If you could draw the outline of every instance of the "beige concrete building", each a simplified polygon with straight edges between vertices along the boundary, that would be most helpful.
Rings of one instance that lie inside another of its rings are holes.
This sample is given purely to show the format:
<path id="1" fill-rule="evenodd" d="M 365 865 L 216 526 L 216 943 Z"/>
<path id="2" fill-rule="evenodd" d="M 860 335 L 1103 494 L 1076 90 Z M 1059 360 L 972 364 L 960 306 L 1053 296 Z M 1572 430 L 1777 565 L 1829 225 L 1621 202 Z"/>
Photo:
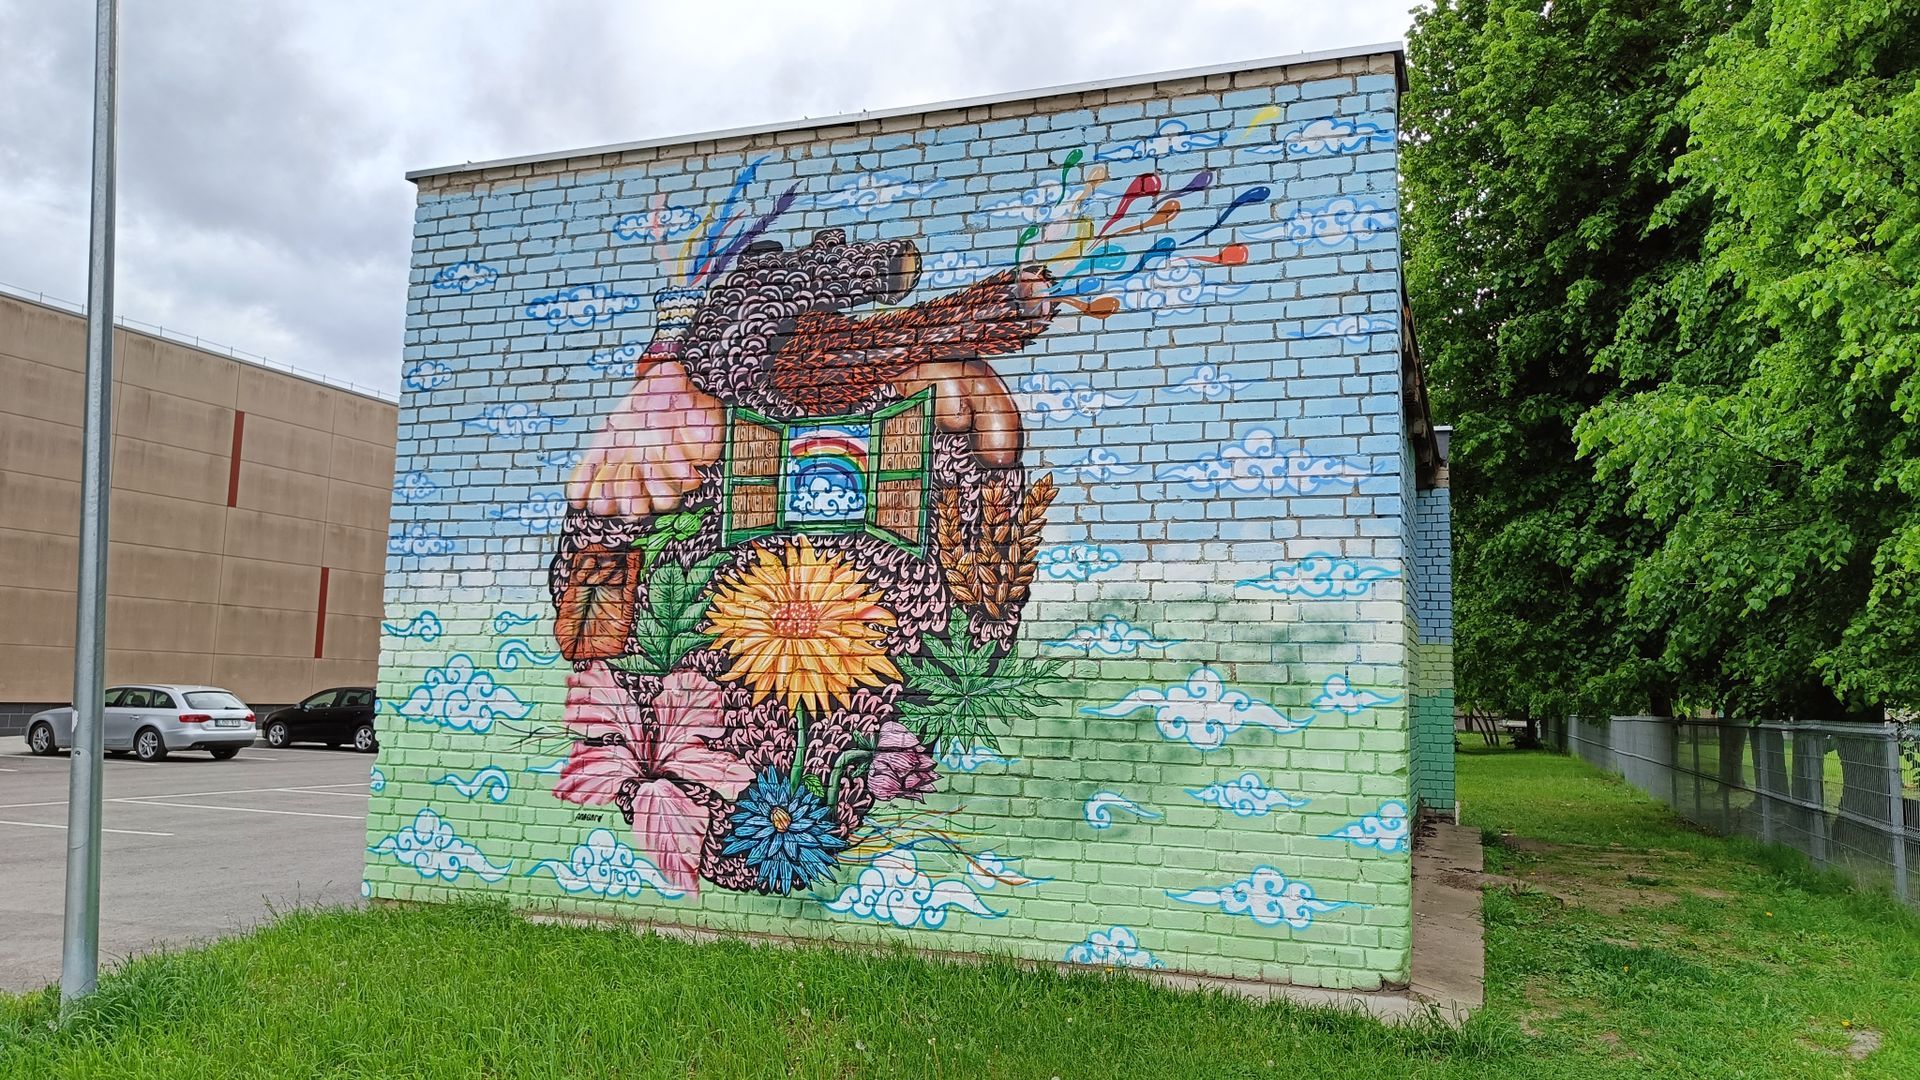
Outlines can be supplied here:
<path id="1" fill-rule="evenodd" d="M 194 682 L 225 686 L 256 707 L 289 703 L 326 686 L 375 683 L 397 410 L 389 401 L 122 327 L 115 335 L 107 673 L 109 681 Z M 71 697 L 84 357 L 84 319 L 67 311 L 0 294 L 0 734 L 19 732 L 26 714 Z"/>

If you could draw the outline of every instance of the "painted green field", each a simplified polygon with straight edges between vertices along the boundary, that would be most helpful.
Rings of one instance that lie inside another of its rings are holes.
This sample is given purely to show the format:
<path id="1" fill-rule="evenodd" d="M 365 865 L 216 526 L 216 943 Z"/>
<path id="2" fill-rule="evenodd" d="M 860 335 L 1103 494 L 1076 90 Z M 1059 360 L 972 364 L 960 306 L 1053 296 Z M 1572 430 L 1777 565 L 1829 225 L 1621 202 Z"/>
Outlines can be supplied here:
<path id="1" fill-rule="evenodd" d="M 495 907 L 293 913 L 268 930 L 200 950 L 142 960 L 107 978 L 88 1008 L 59 1030 L 50 993 L 0 1000 L 0 1077 L 759 1077 L 1467 1077 L 1906 1078 L 1920 1075 L 1920 920 L 1884 897 L 1856 892 L 1788 855 L 1697 834 L 1639 795 L 1564 757 L 1494 750 L 1461 755 L 1461 791 L 1470 822 L 1488 833 L 1489 1006 L 1463 1028 L 1388 1028 L 1355 1016 L 1159 990 L 1123 977 L 1038 974 L 1009 965 L 932 964 L 914 958 L 683 943 L 625 933 L 528 924 Z"/>

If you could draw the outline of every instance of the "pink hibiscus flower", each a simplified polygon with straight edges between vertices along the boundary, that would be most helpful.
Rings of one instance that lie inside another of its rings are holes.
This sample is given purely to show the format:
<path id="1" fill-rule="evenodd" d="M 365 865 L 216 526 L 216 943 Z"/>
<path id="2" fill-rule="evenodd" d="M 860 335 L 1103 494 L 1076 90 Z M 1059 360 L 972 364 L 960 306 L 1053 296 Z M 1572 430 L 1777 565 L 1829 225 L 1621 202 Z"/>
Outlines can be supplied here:
<path id="1" fill-rule="evenodd" d="M 888 720 L 881 726 L 867 777 L 869 791 L 876 800 L 883 801 L 901 798 L 920 800 L 934 787 L 937 778 L 934 768 L 934 761 L 918 737 L 898 721 Z"/>
<path id="2" fill-rule="evenodd" d="M 628 821 L 640 850 L 679 888 L 697 895 L 699 861 L 712 814 L 688 792 L 689 785 L 701 785 L 732 801 L 754 779 L 751 769 L 737 758 L 708 746 L 706 740 L 721 735 L 720 688 L 712 680 L 690 671 L 670 674 L 652 704 L 653 722 L 644 722 L 631 694 L 617 684 L 606 665 L 596 664 L 569 676 L 564 718 L 578 737 L 553 792 L 561 800 L 588 805 L 614 804 Z"/>

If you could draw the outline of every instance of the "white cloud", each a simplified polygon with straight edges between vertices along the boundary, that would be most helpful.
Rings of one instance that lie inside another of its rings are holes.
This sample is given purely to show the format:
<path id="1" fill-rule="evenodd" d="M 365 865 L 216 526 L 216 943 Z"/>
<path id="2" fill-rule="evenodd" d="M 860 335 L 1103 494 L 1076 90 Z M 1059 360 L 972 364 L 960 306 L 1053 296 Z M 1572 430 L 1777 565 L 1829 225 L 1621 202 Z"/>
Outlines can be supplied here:
<path id="1" fill-rule="evenodd" d="M 1156 969 L 1164 966 L 1149 951 L 1141 947 L 1134 931 L 1124 926 L 1114 926 L 1104 931 L 1092 931 L 1085 940 L 1066 949 L 1064 960 L 1069 963 L 1093 966 Z"/>
<path id="2" fill-rule="evenodd" d="M 408 391 L 419 392 L 434 390 L 452 381 L 454 374 L 452 368 L 443 362 L 435 360 L 425 360 L 408 365 L 404 370 L 402 382 L 403 388 Z"/>
<path id="3" fill-rule="evenodd" d="M 1306 806 L 1310 800 L 1293 797 L 1282 791 L 1269 787 L 1257 773 L 1248 771 L 1235 780 L 1218 782 L 1199 789 L 1188 789 L 1188 793 L 1198 800 L 1225 809 L 1240 817 L 1252 817 L 1263 816 L 1275 808 L 1295 809 Z"/>
<path id="4" fill-rule="evenodd" d="M 1195 395 L 1203 400 L 1212 401 L 1230 398 L 1239 385 L 1234 379 L 1212 364 L 1204 364 L 1196 367 L 1183 381 L 1168 388 L 1169 393 Z"/>
<path id="5" fill-rule="evenodd" d="M 505 801 L 511 790 L 511 782 L 506 773 L 498 767 L 489 766 L 478 771 L 470 777 L 464 777 L 456 772 L 449 772 L 433 782 L 435 786 L 444 785 L 450 786 L 468 800 L 484 795 L 491 802 L 500 803 Z"/>
<path id="6" fill-rule="evenodd" d="M 1370 239 L 1378 233 L 1394 231 L 1397 227 L 1397 212 L 1374 199 L 1342 196 L 1334 199 L 1301 207 L 1291 216 L 1266 225 L 1244 229 L 1237 234 L 1242 240 L 1265 241 L 1286 241 L 1308 246 L 1332 248 Z"/>
<path id="7" fill-rule="evenodd" d="M 1160 640 L 1150 632 L 1136 628 L 1118 616 L 1107 615 L 1096 625 L 1078 627 L 1062 639 L 1047 643 L 1052 647 L 1076 650 L 1091 655 L 1096 652 L 1111 656 L 1138 654 L 1141 649 L 1165 649 L 1182 642 Z"/>
<path id="8" fill-rule="evenodd" d="M 1124 796 L 1112 791 L 1098 791 L 1086 800 L 1083 807 L 1083 817 L 1087 824 L 1095 830 L 1105 830 L 1113 826 L 1115 811 L 1125 812 L 1143 821 L 1158 821 L 1165 815 L 1149 809 Z"/>
<path id="9" fill-rule="evenodd" d="M 656 242 L 681 236 L 691 231 L 699 224 L 700 216 L 696 211 L 686 207 L 667 206 L 621 216 L 612 229 L 619 239 L 630 241 Z"/>
<path id="10" fill-rule="evenodd" d="M 1369 690 L 1353 688 L 1344 675 L 1333 675 L 1326 680 L 1321 694 L 1311 703 L 1316 710 L 1354 715 L 1374 706 L 1400 701 L 1398 696 L 1384 696 Z"/>
<path id="11" fill-rule="evenodd" d="M 1280 712 L 1270 704 L 1231 687 L 1211 668 L 1202 667 L 1193 671 L 1186 682 L 1162 688 L 1138 687 L 1113 705 L 1103 707 L 1082 707 L 1082 713 L 1117 718 L 1127 717 L 1143 709 L 1152 708 L 1159 731 L 1165 739 L 1187 742 L 1203 752 L 1220 749 L 1231 735 L 1250 724 L 1286 735 L 1308 727 L 1313 718 L 1295 720 Z"/>
<path id="12" fill-rule="evenodd" d="M 461 261 L 438 271 L 432 280 L 434 289 L 457 291 L 464 293 L 490 286 L 498 279 L 499 271 L 493 266 L 471 261 Z"/>
<path id="13" fill-rule="evenodd" d="M 1055 376 L 1039 374 L 1025 377 L 1017 384 L 1015 396 L 1022 401 L 1023 413 L 1031 422 L 1042 425 L 1071 423 L 1079 419 L 1096 419 L 1103 410 L 1131 403 L 1135 395 L 1130 393 L 1122 395 Z"/>
<path id="14" fill-rule="evenodd" d="M 511 862 L 496 866 L 476 847 L 458 836 L 453 827 L 432 810 L 422 808 L 412 823 L 381 839 L 367 849 L 372 853 L 387 856 L 396 862 L 414 868 L 423 878 L 437 878 L 450 882 L 456 881 L 465 873 L 472 873 L 486 881 L 498 881 L 511 870 Z"/>
<path id="15" fill-rule="evenodd" d="M 1202 888 L 1181 892 L 1168 891 L 1168 897 L 1180 902 L 1216 907 L 1225 914 L 1248 917 L 1261 926 L 1286 925 L 1299 931 L 1308 928 L 1316 916 L 1348 906 L 1362 906 L 1321 900 L 1307 883 L 1290 879 L 1272 866 L 1257 867 L 1248 877 L 1218 887 Z"/>
<path id="16" fill-rule="evenodd" d="M 575 846 L 566 862 L 544 859 L 526 873 L 533 877 L 543 870 L 550 873 L 559 887 L 567 893 L 588 892 L 608 898 L 636 898 L 650 889 L 668 899 L 676 899 L 684 895 L 656 866 L 605 828 L 596 828 L 588 836 L 586 841 Z"/>
<path id="17" fill-rule="evenodd" d="M 468 654 L 456 654 L 441 667 L 427 670 L 397 711 L 409 721 L 443 727 L 451 730 L 484 733 L 498 720 L 522 720 L 532 712 L 532 706 L 521 700 L 510 690 L 497 684 L 490 672 L 477 669 Z"/>
<path id="18" fill-rule="evenodd" d="M 817 205 L 824 207 L 852 209 L 862 213 L 887 207 L 898 201 L 912 200 L 935 192 L 944 185 L 944 181 L 938 180 L 915 182 L 905 178 L 886 175 L 865 175 L 843 185 L 830 194 L 822 196 L 817 200 Z"/>
<path id="19" fill-rule="evenodd" d="M 1225 445 L 1218 453 L 1187 463 L 1163 468 L 1160 479 L 1186 481 L 1189 488 L 1209 495 L 1228 492 L 1279 494 L 1309 494 L 1327 486 L 1350 487 L 1370 473 L 1360 465 L 1342 458 L 1316 456 L 1298 448 L 1286 449 L 1272 431 L 1257 428 L 1238 442 Z"/>
<path id="20" fill-rule="evenodd" d="M 1103 447 L 1095 447 L 1077 459 L 1060 467 L 1076 472 L 1085 479 L 1096 482 L 1129 476 L 1139 471 L 1141 466 L 1135 463 L 1123 463 L 1113 450 Z"/>
<path id="21" fill-rule="evenodd" d="M 997 919 L 1005 913 L 990 908 L 965 880 L 935 880 L 920 869 L 914 851 L 902 848 L 879 855 L 834 899 L 821 902 L 828 910 L 907 928 L 940 929 L 946 922 L 951 910 L 958 909 L 986 919 Z"/>
<path id="22" fill-rule="evenodd" d="M 1279 595 L 1323 599 L 1361 596 L 1369 592 L 1377 581 L 1400 577 L 1399 571 L 1370 561 L 1366 562 L 1323 554 L 1314 554 L 1295 561 L 1274 564 L 1267 574 L 1239 581 L 1236 587 L 1254 589 Z"/>
<path id="23" fill-rule="evenodd" d="M 1127 161 L 1143 159 L 1156 159 L 1216 147 L 1225 140 L 1225 133 L 1192 132 L 1184 121 L 1170 118 L 1161 122 L 1155 136 L 1137 139 L 1103 148 L 1096 153 L 1096 161 Z"/>
<path id="24" fill-rule="evenodd" d="M 1081 544 L 1059 544 L 1042 549 L 1037 556 L 1038 567 L 1050 578 L 1057 580 L 1085 581 L 1096 575 L 1116 570 L 1125 561 L 1118 551 L 1105 545 Z"/>
<path id="25" fill-rule="evenodd" d="M 1405 851 L 1410 845 L 1410 831 L 1407 806 L 1397 801 L 1382 803 L 1376 814 L 1367 815 L 1334 831 L 1327 838 L 1344 840 L 1356 846 L 1375 848 L 1384 852 Z"/>
<path id="26" fill-rule="evenodd" d="M 640 296 L 622 291 L 604 283 L 594 283 L 565 289 L 553 294 L 538 297 L 528 303 L 526 311 L 527 318 L 543 321 L 556 330 L 565 327 L 588 328 L 640 310 L 644 301 Z"/>

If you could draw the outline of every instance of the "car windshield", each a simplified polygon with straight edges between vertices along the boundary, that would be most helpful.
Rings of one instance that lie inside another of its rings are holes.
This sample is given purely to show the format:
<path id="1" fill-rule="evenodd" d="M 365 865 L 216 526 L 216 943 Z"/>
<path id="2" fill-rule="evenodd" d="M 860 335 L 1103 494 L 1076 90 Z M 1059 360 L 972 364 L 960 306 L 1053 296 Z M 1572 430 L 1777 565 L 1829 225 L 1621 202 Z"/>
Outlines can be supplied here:
<path id="1" fill-rule="evenodd" d="M 185 695 L 189 707 L 197 709 L 246 709 L 244 703 L 226 691 L 192 691 Z"/>

